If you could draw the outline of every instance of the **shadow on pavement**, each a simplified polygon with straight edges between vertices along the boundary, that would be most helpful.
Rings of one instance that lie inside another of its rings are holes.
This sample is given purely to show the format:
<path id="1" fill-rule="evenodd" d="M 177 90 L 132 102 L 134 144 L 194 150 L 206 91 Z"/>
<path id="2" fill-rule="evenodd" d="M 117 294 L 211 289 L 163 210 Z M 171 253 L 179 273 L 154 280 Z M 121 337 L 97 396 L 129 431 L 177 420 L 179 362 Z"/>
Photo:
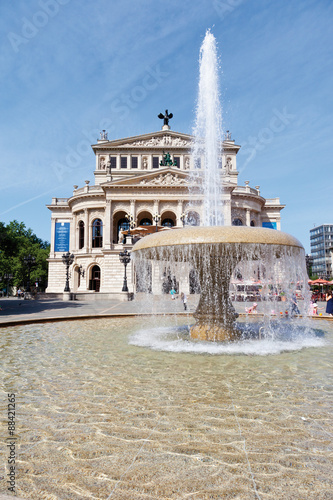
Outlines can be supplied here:
<path id="1" fill-rule="evenodd" d="M 72 301 L 52 300 L 42 299 L 44 300 L 28 300 L 13 298 L 0 298 L 0 318 L 11 315 L 25 315 L 42 313 L 44 311 L 61 310 L 65 311 L 70 309 L 74 312 L 86 305 L 82 302 L 81 303 Z"/>

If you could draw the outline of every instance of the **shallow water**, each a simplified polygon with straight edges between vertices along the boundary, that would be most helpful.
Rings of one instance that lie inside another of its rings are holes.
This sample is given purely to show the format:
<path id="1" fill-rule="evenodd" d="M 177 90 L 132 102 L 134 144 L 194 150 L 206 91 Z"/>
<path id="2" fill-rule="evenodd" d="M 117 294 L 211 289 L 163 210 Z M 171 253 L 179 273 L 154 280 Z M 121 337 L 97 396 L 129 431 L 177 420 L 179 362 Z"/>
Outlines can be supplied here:
<path id="1" fill-rule="evenodd" d="M 220 353 L 213 356 L 204 352 L 170 352 L 129 344 L 141 332 L 149 330 L 166 337 L 168 328 L 177 323 L 177 319 L 160 319 L 153 327 L 149 318 L 130 318 L 56 323 L 3 329 L 1 333 L 0 349 L 3 402 L 6 407 L 8 392 L 15 392 L 17 402 L 17 495 L 32 499 L 218 499 L 222 498 L 255 499 L 327 499 L 332 498 L 332 353 L 333 328 L 330 322 L 316 322 L 316 327 L 326 328 L 325 336 L 313 339 L 316 344 L 287 352 L 283 348 L 270 355 Z M 5 472 L 2 468 L 1 492 L 6 492 Z M 2 436 L 7 437 L 7 431 L 2 417 Z M 172 330 L 176 340 L 182 335 Z M 177 326 L 187 323 L 183 317 Z"/>

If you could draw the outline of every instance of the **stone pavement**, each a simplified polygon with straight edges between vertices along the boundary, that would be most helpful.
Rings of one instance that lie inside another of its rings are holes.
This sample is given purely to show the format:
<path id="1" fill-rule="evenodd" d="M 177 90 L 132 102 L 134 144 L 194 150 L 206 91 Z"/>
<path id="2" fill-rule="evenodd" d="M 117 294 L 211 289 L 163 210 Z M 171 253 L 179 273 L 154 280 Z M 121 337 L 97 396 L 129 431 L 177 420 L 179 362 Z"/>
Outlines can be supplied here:
<path id="1" fill-rule="evenodd" d="M 45 321 L 53 319 L 61 320 L 94 317 L 98 316 L 102 317 L 114 315 L 126 315 L 178 313 L 184 312 L 183 304 L 180 299 L 172 301 L 169 296 L 160 296 L 156 297 L 138 294 L 134 301 L 122 301 L 115 299 L 88 300 L 82 301 L 78 300 L 66 302 L 60 299 L 56 299 L 43 297 L 36 300 L 29 300 L 19 299 L 15 297 L 4 298 L 0 298 L 0 326 L 17 322 L 24 322 Z M 188 313 L 192 313 L 195 311 L 198 297 L 191 297 L 189 301 Z"/>
<path id="2" fill-rule="evenodd" d="M 134 300 L 125 302 L 115 299 L 108 299 L 85 301 L 76 300 L 67 302 L 62 300 L 43 297 L 36 300 L 26 300 L 13 297 L 5 298 L 0 298 L 0 326 L 4 326 L 22 322 L 27 323 L 39 321 L 64 320 L 94 317 L 98 316 L 105 317 L 115 315 L 164 314 L 180 313 L 187 314 L 191 314 L 195 311 L 199 297 L 191 295 L 188 298 L 188 309 L 187 313 L 184 312 L 183 305 L 180 299 L 171 300 L 170 296 L 154 296 L 142 294 L 137 294 Z M 245 314 L 245 307 L 251 306 L 252 302 L 237 302 L 233 304 L 239 314 Z M 271 304 L 278 314 L 286 306 L 281 302 Z M 318 312 L 325 316 L 326 302 L 318 302 Z M 262 303 L 258 302 L 258 312 L 260 313 Z"/>

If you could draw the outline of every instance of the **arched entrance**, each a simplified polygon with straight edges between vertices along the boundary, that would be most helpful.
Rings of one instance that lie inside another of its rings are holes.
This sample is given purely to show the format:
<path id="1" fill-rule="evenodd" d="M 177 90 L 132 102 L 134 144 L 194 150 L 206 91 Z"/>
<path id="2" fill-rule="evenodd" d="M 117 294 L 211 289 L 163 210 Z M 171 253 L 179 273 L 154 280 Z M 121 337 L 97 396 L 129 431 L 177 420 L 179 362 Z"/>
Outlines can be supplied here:
<path id="1" fill-rule="evenodd" d="M 122 230 L 128 230 L 129 224 L 128 220 L 126 217 L 127 213 L 125 211 L 121 210 L 121 211 L 116 212 L 113 217 L 113 224 L 112 222 L 113 231 L 112 238 L 113 244 L 117 244 L 122 242 L 123 237 L 121 233 Z"/>
<path id="2" fill-rule="evenodd" d="M 91 270 L 91 277 L 89 281 L 89 290 L 94 290 L 95 292 L 99 292 L 100 290 L 101 271 L 99 266 L 98 265 L 94 265 Z"/>
<path id="3" fill-rule="evenodd" d="M 172 227 L 176 226 L 176 216 L 173 212 L 169 211 L 167 211 L 163 213 L 162 212 L 160 224 L 165 227 Z"/>
<path id="4" fill-rule="evenodd" d="M 153 224 L 152 220 L 152 216 L 150 212 L 146 211 L 142 211 L 137 214 L 137 222 L 139 226 L 146 226 L 151 225 Z"/>

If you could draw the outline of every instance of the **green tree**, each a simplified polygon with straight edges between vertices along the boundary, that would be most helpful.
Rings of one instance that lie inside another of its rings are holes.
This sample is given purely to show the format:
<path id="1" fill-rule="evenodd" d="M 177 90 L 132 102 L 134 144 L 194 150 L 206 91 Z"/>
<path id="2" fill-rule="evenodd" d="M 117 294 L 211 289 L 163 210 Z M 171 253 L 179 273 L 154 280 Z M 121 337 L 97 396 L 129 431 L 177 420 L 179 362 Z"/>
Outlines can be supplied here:
<path id="1" fill-rule="evenodd" d="M 13 277 L 11 285 L 17 287 L 24 287 L 27 285 L 28 273 L 28 269 L 24 261 L 24 257 L 30 255 L 35 258 L 35 263 L 31 268 L 30 282 L 32 284 L 39 279 L 42 289 L 46 287 L 48 270 L 47 259 L 49 255 L 49 243 L 38 238 L 31 229 L 27 229 L 24 223 L 15 220 L 6 225 L 0 221 L 0 276 L 11 273 Z M 0 283 L 2 289 L 6 286 L 3 277 Z"/>

